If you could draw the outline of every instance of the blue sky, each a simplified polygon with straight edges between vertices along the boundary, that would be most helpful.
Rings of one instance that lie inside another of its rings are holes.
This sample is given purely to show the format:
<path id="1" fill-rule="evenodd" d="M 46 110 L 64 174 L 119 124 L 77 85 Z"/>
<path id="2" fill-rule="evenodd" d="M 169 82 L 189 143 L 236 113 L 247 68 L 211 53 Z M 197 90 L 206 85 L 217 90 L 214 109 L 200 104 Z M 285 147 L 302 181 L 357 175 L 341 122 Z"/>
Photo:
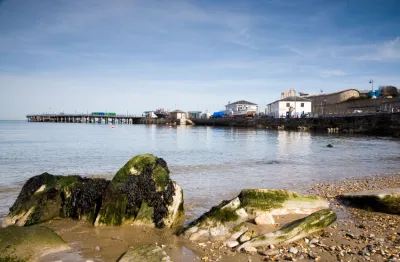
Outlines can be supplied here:
<path id="1" fill-rule="evenodd" d="M 370 89 L 369 79 L 374 79 L 375 86 L 390 84 L 400 88 L 400 1 L 396 0 L 291 0 L 236 1 L 232 0 L 183 1 L 86 0 L 79 1 L 65 0 L 0 0 L 0 119 L 23 119 L 27 113 L 105 111 L 139 113 L 160 107 L 172 109 L 216 111 L 221 108 L 229 101 L 244 99 L 263 105 L 279 98 L 281 92 L 294 88 L 298 91 L 316 93 L 321 89 L 327 92 L 351 88 Z"/>

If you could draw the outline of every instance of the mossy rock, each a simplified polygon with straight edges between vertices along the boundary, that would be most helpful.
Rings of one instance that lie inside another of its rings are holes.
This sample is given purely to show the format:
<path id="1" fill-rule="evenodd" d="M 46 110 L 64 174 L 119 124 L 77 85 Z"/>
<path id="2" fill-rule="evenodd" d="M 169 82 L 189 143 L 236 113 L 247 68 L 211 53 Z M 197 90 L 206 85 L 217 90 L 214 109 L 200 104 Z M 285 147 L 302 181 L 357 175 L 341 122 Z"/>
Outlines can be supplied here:
<path id="1" fill-rule="evenodd" d="M 167 186 L 170 181 L 169 173 L 170 173 L 166 163 L 162 158 L 159 158 L 151 154 L 143 154 L 134 157 L 125 164 L 116 174 L 112 180 L 112 183 L 118 184 L 121 183 L 125 183 L 131 175 L 139 175 L 148 170 L 145 169 L 151 169 L 152 178 L 156 185 L 157 190 L 160 191 L 165 190 Z"/>
<path id="2" fill-rule="evenodd" d="M 330 207 L 329 203 L 325 200 L 317 196 L 306 195 L 286 190 L 260 189 L 245 189 L 238 195 L 241 202 L 241 205 L 248 213 L 253 214 L 257 212 L 269 212 L 273 215 L 282 215 L 294 213 L 298 213 L 309 214 L 318 210 Z"/>
<path id="3" fill-rule="evenodd" d="M 181 233 L 182 236 L 191 240 L 191 241 L 204 240 L 220 240 L 222 241 L 227 239 L 238 231 L 243 230 L 243 222 L 248 219 L 248 215 L 243 208 L 240 208 L 240 201 L 238 197 L 229 201 L 223 201 L 220 205 L 216 206 L 188 225 Z"/>
<path id="4" fill-rule="evenodd" d="M 0 228 L 0 261 L 33 261 L 43 256 L 53 253 L 64 251 L 70 249 L 70 248 L 53 230 L 46 227 L 39 226 L 23 227 L 16 227 L 13 226 L 5 228 Z"/>
<path id="5" fill-rule="evenodd" d="M 229 201 L 223 201 L 220 205 L 216 206 L 188 225 L 181 233 L 182 236 L 193 241 L 202 240 L 225 240 L 237 231 L 233 229 L 249 218 L 255 218 L 255 215 L 260 212 L 268 212 L 273 215 L 300 214 L 308 214 L 329 207 L 329 203 L 325 200 L 319 197 L 315 196 L 299 194 L 295 192 L 284 190 L 256 189 L 246 189 L 241 191 L 239 196 Z"/>
<path id="6" fill-rule="evenodd" d="M 354 207 L 368 210 L 392 214 L 400 214 L 400 188 L 390 188 L 392 189 L 373 190 L 354 193 L 348 193 L 338 196 L 338 198 L 343 204 Z"/>
<path id="7" fill-rule="evenodd" d="M 169 178 L 169 170 L 166 162 L 162 159 L 149 154 L 135 156 L 120 169 L 112 180 L 103 199 L 103 205 L 95 222 L 95 226 L 112 225 L 116 226 L 126 224 L 143 224 L 154 225 L 159 228 L 176 226 L 183 215 L 183 193 L 181 188 Z"/>
<path id="8" fill-rule="evenodd" d="M 66 217 L 88 221 L 97 225 L 116 226 L 136 221 L 141 224 L 155 225 L 157 228 L 178 226 L 184 215 L 183 204 L 183 191 L 169 176 L 169 170 L 165 161 L 152 155 L 140 155 L 133 158 L 117 172 L 113 180 L 83 178 L 78 176 L 57 176 L 46 173 L 30 178 L 23 187 L 8 215 L 3 221 L 3 226 L 15 225 L 20 226 L 27 226 L 37 224 L 58 217 Z"/>
<path id="9" fill-rule="evenodd" d="M 286 225 L 279 230 L 272 233 L 268 233 L 257 237 L 250 240 L 244 243 L 237 248 L 238 252 L 248 247 L 259 247 L 271 245 L 276 245 L 293 242 L 303 238 L 308 235 L 323 229 L 333 223 L 337 218 L 336 213 L 329 209 L 324 209 L 311 214 L 306 217 L 292 222 Z"/>
<path id="10" fill-rule="evenodd" d="M 162 248 L 155 244 L 151 244 L 147 245 L 144 245 L 137 248 L 130 248 L 122 257 L 119 261 L 120 262 L 172 262 L 170 258 L 167 254 Z"/>
<path id="11" fill-rule="evenodd" d="M 101 205 L 103 193 L 107 187 L 109 182 L 103 179 L 90 179 L 77 176 L 57 176 L 46 173 L 30 178 L 24 185 L 17 199 L 11 208 L 9 213 L 3 222 L 3 226 L 13 225 L 22 226 L 27 226 L 37 224 L 51 219 L 57 217 L 70 217 L 78 219 L 87 219 L 93 222 Z"/>

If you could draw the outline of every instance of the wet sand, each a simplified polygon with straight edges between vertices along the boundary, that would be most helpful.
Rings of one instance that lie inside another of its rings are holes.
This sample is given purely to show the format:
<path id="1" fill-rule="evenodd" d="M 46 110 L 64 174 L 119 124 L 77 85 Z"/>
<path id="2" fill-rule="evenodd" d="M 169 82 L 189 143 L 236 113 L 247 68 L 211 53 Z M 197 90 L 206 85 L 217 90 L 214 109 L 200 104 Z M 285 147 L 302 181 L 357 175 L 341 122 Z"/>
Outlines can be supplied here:
<path id="1" fill-rule="evenodd" d="M 326 229 L 297 242 L 273 248 L 262 248 L 258 250 L 258 254 L 240 254 L 226 247 L 220 242 L 214 242 L 192 243 L 175 235 L 173 230 L 161 230 L 142 226 L 102 227 L 95 228 L 89 223 L 67 219 L 58 219 L 50 221 L 44 224 L 54 229 L 72 248 L 72 252 L 49 256 L 40 260 L 45 262 L 59 260 L 66 261 L 116 261 L 130 247 L 136 247 L 142 244 L 150 244 L 157 243 L 162 246 L 173 261 L 273 261 L 277 260 L 300 261 L 310 261 L 314 260 L 327 261 L 398 261 L 400 253 L 400 216 L 366 211 L 342 206 L 333 198 L 340 193 L 376 189 L 400 187 L 400 174 L 371 176 L 360 179 L 350 179 L 320 183 L 315 183 L 302 187 L 292 189 L 318 195 L 328 199 L 331 203 L 331 207 L 338 215 L 338 220 Z M 304 216 L 291 217 L 284 216 L 275 218 L 280 225 L 263 227 L 259 234 L 274 231 L 286 223 Z M 249 220 L 249 229 L 255 229 Z"/>

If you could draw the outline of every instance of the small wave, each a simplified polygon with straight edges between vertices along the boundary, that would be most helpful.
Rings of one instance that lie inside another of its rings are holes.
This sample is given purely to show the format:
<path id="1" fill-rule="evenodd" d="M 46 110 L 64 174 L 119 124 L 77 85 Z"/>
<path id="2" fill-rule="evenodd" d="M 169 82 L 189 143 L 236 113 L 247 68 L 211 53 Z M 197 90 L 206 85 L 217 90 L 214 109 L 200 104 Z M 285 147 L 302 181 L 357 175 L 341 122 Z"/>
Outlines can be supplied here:
<path id="1" fill-rule="evenodd" d="M 281 161 L 275 160 L 263 160 L 261 161 L 257 161 L 254 163 L 258 164 L 263 165 L 268 165 L 281 164 Z"/>

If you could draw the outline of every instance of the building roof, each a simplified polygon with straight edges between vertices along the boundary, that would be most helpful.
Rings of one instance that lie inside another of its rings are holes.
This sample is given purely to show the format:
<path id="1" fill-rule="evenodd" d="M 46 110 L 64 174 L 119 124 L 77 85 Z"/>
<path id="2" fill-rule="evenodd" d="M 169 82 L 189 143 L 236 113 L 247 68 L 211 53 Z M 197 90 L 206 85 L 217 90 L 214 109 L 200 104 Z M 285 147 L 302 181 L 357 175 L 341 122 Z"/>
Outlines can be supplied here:
<path id="1" fill-rule="evenodd" d="M 188 113 L 201 113 L 203 111 L 188 111 Z"/>
<path id="2" fill-rule="evenodd" d="M 279 102 L 283 101 L 282 102 L 286 101 L 295 102 L 293 101 L 300 102 L 311 102 L 311 100 L 307 99 L 303 98 L 305 97 L 295 96 L 290 96 L 288 97 L 287 97 L 283 99 L 277 100 L 269 104 L 268 105 L 278 102 Z"/>
<path id="3" fill-rule="evenodd" d="M 233 103 L 227 104 L 230 105 L 244 104 L 249 105 L 257 105 L 257 104 L 244 100 L 240 100 L 238 101 Z"/>
<path id="4" fill-rule="evenodd" d="M 178 109 L 171 112 L 172 113 L 186 113 L 183 111 Z"/>
<path id="5" fill-rule="evenodd" d="M 325 96 L 334 95 L 349 91 L 356 91 L 360 93 L 360 91 L 356 89 L 346 89 L 348 90 L 336 91 L 338 92 L 325 93 L 311 94 L 303 97 L 311 98 L 309 97 Z"/>

